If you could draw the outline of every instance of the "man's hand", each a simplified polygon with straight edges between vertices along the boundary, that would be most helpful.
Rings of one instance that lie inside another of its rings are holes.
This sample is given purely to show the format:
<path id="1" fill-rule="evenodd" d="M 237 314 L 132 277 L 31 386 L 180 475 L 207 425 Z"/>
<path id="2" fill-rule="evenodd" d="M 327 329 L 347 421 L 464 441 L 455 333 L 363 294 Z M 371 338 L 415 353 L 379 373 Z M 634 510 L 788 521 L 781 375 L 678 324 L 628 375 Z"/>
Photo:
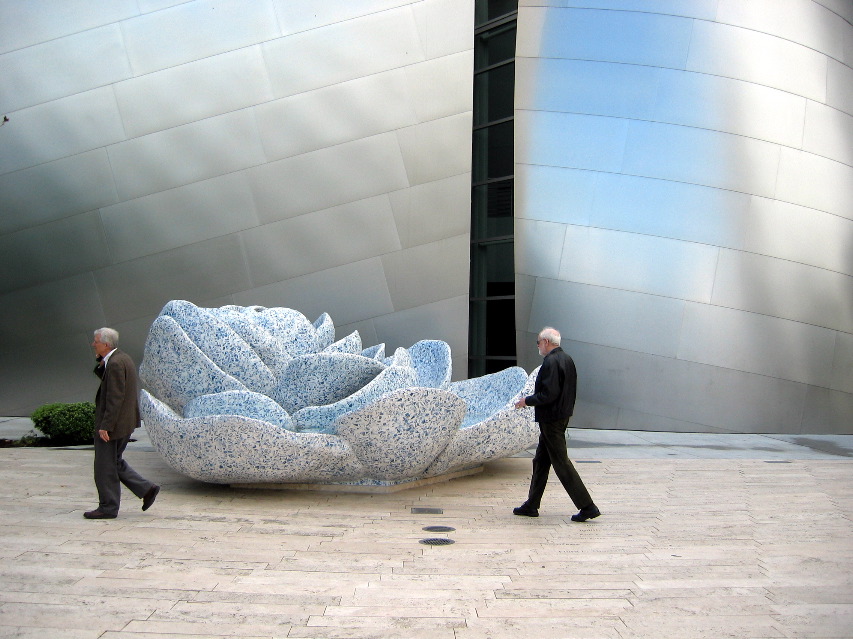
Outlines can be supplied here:
<path id="1" fill-rule="evenodd" d="M 515 408 L 522 408 L 527 406 L 525 397 L 520 398 L 515 404 Z"/>
<path id="2" fill-rule="evenodd" d="M 101 439 L 105 442 L 109 442 L 109 432 L 105 430 L 99 430 L 98 432 Z"/>

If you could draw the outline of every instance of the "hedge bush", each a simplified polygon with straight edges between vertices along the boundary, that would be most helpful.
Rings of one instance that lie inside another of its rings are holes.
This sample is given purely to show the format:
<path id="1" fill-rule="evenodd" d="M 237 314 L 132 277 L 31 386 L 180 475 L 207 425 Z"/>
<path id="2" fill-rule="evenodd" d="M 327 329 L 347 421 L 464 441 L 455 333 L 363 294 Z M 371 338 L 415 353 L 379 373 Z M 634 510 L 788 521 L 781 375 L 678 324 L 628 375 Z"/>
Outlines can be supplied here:
<path id="1" fill-rule="evenodd" d="M 81 402 L 79 403 L 53 403 L 44 405 L 35 410 L 31 416 L 35 427 L 50 439 L 51 444 L 60 445 L 72 445 L 89 444 L 93 442 L 95 411 L 95 404 L 91 402 Z"/>

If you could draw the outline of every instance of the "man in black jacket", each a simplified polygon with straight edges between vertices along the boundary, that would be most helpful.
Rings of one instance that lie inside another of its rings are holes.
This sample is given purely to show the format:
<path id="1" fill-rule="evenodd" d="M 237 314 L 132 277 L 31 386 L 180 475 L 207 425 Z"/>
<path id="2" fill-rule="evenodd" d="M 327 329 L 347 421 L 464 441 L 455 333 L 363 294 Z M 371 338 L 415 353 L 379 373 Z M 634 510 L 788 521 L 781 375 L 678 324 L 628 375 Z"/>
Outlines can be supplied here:
<path id="1" fill-rule="evenodd" d="M 540 436 L 533 462 L 533 470 L 527 502 L 513 510 L 514 515 L 538 517 L 538 510 L 547 482 L 551 466 L 579 512 L 571 517 L 571 521 L 582 522 L 599 516 L 600 512 L 567 455 L 566 429 L 573 412 L 576 397 L 577 377 L 576 367 L 571 357 L 560 348 L 561 336 L 555 328 L 546 327 L 538 335 L 537 346 L 544 359 L 536 380 L 533 395 L 522 398 L 515 403 L 516 408 L 534 406 L 535 421 L 539 424 Z"/>

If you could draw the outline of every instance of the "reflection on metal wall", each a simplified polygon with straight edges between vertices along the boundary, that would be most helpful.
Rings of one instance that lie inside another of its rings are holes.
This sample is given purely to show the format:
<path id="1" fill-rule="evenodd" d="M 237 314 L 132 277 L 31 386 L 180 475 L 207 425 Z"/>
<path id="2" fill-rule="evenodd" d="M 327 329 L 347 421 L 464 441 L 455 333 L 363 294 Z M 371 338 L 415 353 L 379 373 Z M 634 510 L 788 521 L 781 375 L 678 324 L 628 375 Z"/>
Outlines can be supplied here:
<path id="1" fill-rule="evenodd" d="M 516 261 L 520 363 L 529 369 L 538 362 L 532 336 L 546 323 L 561 328 L 566 346 L 578 363 L 582 383 L 575 426 L 651 430 L 816 433 L 853 432 L 853 44 L 853 4 L 827 0 L 674 2 L 649 0 L 639 13 L 635 3 L 540 3 L 520 9 L 518 23 L 516 111 Z"/>
<path id="2" fill-rule="evenodd" d="M 120 330 L 123 347 L 138 359 L 148 327 L 166 301 L 178 298 L 213 307 L 228 303 L 294 307 L 312 317 L 327 310 L 338 323 L 339 335 L 358 329 L 367 343 L 385 342 L 390 349 L 430 336 L 450 342 L 457 376 L 465 376 L 467 345 L 473 23 L 473 0 L 395 0 L 306 2 L 225 0 L 159 1 L 116 0 L 69 4 L 35 1 L 0 4 L 0 113 L 9 116 L 0 136 L 0 415 L 26 414 L 41 402 L 90 400 L 97 379 L 89 376 L 91 330 L 107 324 Z"/>

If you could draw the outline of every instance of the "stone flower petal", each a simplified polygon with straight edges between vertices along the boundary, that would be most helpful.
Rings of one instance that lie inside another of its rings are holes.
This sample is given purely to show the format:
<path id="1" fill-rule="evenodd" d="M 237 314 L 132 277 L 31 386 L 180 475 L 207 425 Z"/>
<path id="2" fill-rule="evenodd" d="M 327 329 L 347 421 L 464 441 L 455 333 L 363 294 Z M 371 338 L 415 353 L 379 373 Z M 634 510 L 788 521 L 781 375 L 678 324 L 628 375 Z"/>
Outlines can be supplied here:
<path id="1" fill-rule="evenodd" d="M 539 434 L 538 426 L 531 419 L 532 408 L 515 409 L 512 402 L 516 397 L 532 394 L 538 369 L 527 378 L 524 385 L 517 394 L 509 398 L 505 407 L 488 419 L 460 429 L 452 440 L 425 472 L 425 476 L 434 476 L 478 465 L 496 459 L 516 454 L 536 444 Z"/>
<path id="2" fill-rule="evenodd" d="M 390 357 L 385 358 L 384 363 L 389 366 L 393 365 L 405 367 L 412 367 L 412 361 L 407 349 L 400 347 L 395 350 L 394 354 Z"/>
<path id="3" fill-rule="evenodd" d="M 270 398 L 264 395 L 249 391 L 227 391 L 225 392 L 197 397 L 187 403 L 184 409 L 184 418 L 202 417 L 216 415 L 237 415 L 267 422 L 289 430 L 294 430 L 291 417 L 282 407 Z"/>
<path id="4" fill-rule="evenodd" d="M 389 392 L 414 385 L 417 375 L 412 367 L 391 366 L 385 369 L 374 379 L 358 391 L 346 398 L 334 403 L 324 406 L 312 406 L 301 409 L 292 415 L 298 431 L 303 432 L 316 432 L 335 433 L 335 421 L 341 416 L 362 408 L 382 395 Z"/>
<path id="5" fill-rule="evenodd" d="M 445 447 L 459 427 L 466 410 L 465 402 L 452 393 L 430 388 L 406 388 L 387 394 L 364 408 L 341 417 L 337 423 L 338 434 L 348 442 L 370 477 L 385 480 L 396 480 L 414 477 L 422 473 L 441 450 Z"/>
<path id="6" fill-rule="evenodd" d="M 331 318 L 327 313 L 323 313 L 313 324 L 316 332 L 317 342 L 317 350 L 321 351 L 327 348 L 334 342 L 335 336 L 335 328 Z"/>
<path id="7" fill-rule="evenodd" d="M 447 390 L 455 394 L 465 400 L 468 408 L 462 427 L 466 427 L 489 418 L 500 410 L 504 408 L 520 394 L 528 379 L 527 373 L 521 367 L 511 367 L 495 373 L 448 384 Z"/>
<path id="8" fill-rule="evenodd" d="M 423 340 L 414 344 L 408 351 L 412 364 L 418 375 L 418 386 L 434 388 L 444 388 L 450 382 L 452 371 L 452 364 L 450 348 L 446 342 L 435 340 Z"/>
<path id="9" fill-rule="evenodd" d="M 160 316 L 152 323 L 145 347 L 145 354 L 139 371 L 142 382 L 158 397 L 181 412 L 186 403 L 197 396 L 217 393 L 230 390 L 248 390 L 240 381 L 222 371 L 208 356 L 201 351 L 172 317 Z"/>
<path id="10" fill-rule="evenodd" d="M 293 413 L 308 406 L 326 406 L 346 398 L 365 386 L 379 375 L 386 367 L 381 362 L 354 354 L 327 351 L 316 354 L 297 357 L 291 360 L 285 368 L 273 396 L 286 411 Z"/>
<path id="11" fill-rule="evenodd" d="M 377 345 L 372 346 L 363 350 L 361 354 L 366 357 L 383 361 L 385 357 L 385 345 L 386 344 L 382 343 Z"/>
<path id="12" fill-rule="evenodd" d="M 165 305 L 160 315 L 174 318 L 191 340 L 221 369 L 226 373 L 237 379 L 252 391 L 269 394 L 274 386 L 276 379 L 272 372 L 250 346 L 226 323 L 214 316 L 205 309 L 200 308 L 189 302 L 181 300 L 174 300 Z"/>
<path id="13" fill-rule="evenodd" d="M 265 422 L 240 416 L 214 416 L 182 419 L 167 406 L 143 390 L 140 395 L 140 408 L 152 443 L 173 469 L 197 480 L 215 483 L 269 483 L 347 481 L 362 477 L 365 472 L 345 440 L 336 436 L 294 433 Z"/>
<path id="14" fill-rule="evenodd" d="M 322 352 L 335 352 L 355 354 L 356 355 L 361 353 L 362 349 L 362 343 L 360 335 L 358 331 L 355 331 L 342 339 L 327 346 Z"/>
<path id="15" fill-rule="evenodd" d="M 300 355 L 315 353 L 320 350 L 317 329 L 304 315 L 292 309 L 277 308 L 251 307 L 253 311 L 252 318 L 261 326 L 270 332 L 280 343 L 286 352 L 292 357 Z"/>
<path id="16" fill-rule="evenodd" d="M 272 372 L 277 377 L 291 357 L 285 350 L 280 342 L 273 337 L 271 333 L 254 321 L 251 315 L 246 312 L 242 307 L 227 306 L 219 308 L 204 309 L 230 326 L 255 352 Z"/>

